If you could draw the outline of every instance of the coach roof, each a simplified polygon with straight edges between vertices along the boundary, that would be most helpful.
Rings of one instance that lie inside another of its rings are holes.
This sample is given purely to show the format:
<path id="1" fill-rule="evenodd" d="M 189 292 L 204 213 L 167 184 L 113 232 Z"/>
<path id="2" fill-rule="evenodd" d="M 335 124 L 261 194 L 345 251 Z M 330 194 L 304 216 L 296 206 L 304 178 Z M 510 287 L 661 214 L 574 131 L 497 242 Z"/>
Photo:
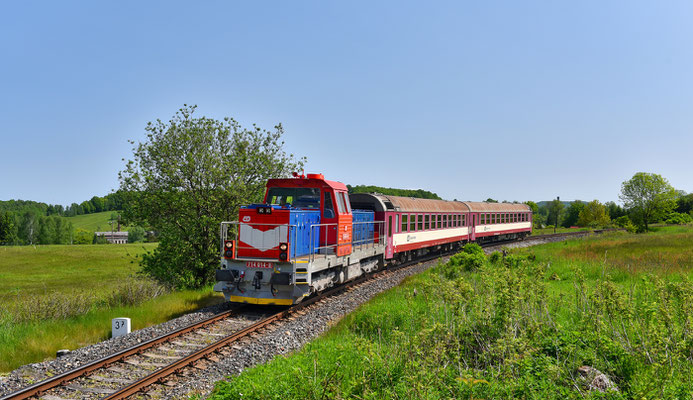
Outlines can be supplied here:
<path id="1" fill-rule="evenodd" d="M 531 211 L 528 205 L 524 204 L 510 203 L 497 203 L 475 202 L 464 202 L 469 208 L 470 212 L 527 212 Z"/>

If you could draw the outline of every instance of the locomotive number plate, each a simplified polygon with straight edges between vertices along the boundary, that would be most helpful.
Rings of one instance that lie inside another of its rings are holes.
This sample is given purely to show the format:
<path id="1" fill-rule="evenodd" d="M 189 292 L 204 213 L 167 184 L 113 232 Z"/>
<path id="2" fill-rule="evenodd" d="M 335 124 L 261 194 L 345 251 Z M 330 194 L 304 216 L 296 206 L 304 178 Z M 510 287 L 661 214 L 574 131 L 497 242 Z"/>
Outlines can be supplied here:
<path id="1" fill-rule="evenodd" d="M 246 263 L 246 267 L 249 268 L 272 268 L 274 267 L 274 263 L 270 262 L 248 261 Z"/>

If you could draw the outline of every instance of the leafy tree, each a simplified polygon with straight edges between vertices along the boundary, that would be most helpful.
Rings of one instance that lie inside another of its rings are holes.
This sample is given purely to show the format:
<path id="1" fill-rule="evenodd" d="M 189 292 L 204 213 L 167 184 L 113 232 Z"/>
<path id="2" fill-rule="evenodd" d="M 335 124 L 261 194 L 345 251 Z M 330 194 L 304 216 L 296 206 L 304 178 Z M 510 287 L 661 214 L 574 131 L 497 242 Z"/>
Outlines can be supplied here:
<path id="1" fill-rule="evenodd" d="M 74 244 L 88 244 L 93 243 L 93 240 L 94 234 L 91 232 L 81 228 L 79 228 L 75 231 L 74 238 Z"/>
<path id="2" fill-rule="evenodd" d="M 14 219 L 13 215 L 5 211 L 0 211 L 0 244 L 13 244 L 16 240 L 16 228 Z"/>
<path id="3" fill-rule="evenodd" d="M 31 245 L 37 243 L 39 231 L 39 220 L 40 216 L 35 213 L 37 212 L 27 210 L 18 218 L 19 222 L 18 231 L 18 238 L 20 243 L 25 244 Z"/>
<path id="4" fill-rule="evenodd" d="M 676 191 L 665 178 L 658 174 L 650 173 L 638 172 L 629 180 L 622 183 L 620 198 L 633 217 L 632 219 L 638 226 L 641 230 L 648 231 L 650 223 L 659 220 L 670 212 L 676 205 Z"/>
<path id="5" fill-rule="evenodd" d="M 128 243 L 132 243 L 143 242 L 145 237 L 145 232 L 144 228 L 137 226 L 130 228 L 128 232 Z"/>
<path id="6" fill-rule="evenodd" d="M 485 201 L 485 202 L 490 203 L 498 203 L 498 200 L 493 199 L 491 198 L 487 198 Z"/>
<path id="7" fill-rule="evenodd" d="M 677 213 L 686 214 L 690 214 L 693 210 L 693 193 L 688 194 L 680 193 L 677 199 L 677 202 L 675 210 Z"/>
<path id="8" fill-rule="evenodd" d="M 575 200 L 567 207 L 563 221 L 561 226 L 568 227 L 578 225 L 578 220 L 581 212 L 585 207 L 585 203 L 579 200 Z"/>
<path id="9" fill-rule="evenodd" d="M 612 220 L 615 220 L 623 216 L 627 216 L 627 212 L 620 206 L 611 200 L 610 202 L 605 203 L 605 206 L 607 210 L 607 212 L 609 216 Z"/>
<path id="10" fill-rule="evenodd" d="M 104 205 L 104 200 L 101 198 L 97 196 L 93 196 L 90 200 L 90 202 L 93 208 L 94 212 L 101 212 L 105 210 Z"/>
<path id="11" fill-rule="evenodd" d="M 548 203 L 548 215 L 546 220 L 548 224 L 556 226 L 560 223 L 564 208 L 564 204 L 558 199 L 556 199 Z"/>
<path id="12" fill-rule="evenodd" d="M 600 227 L 608 226 L 611 221 L 606 211 L 606 207 L 597 200 L 594 200 L 585 205 L 579 213 L 578 226 Z"/>
<path id="13" fill-rule="evenodd" d="M 142 263 L 144 271 L 160 280 L 179 287 L 199 287 L 213 281 L 213 273 L 219 263 L 219 225 L 221 221 L 234 219 L 241 205 L 261 200 L 266 180 L 273 177 L 285 177 L 302 166 L 303 159 L 295 160 L 293 156 L 285 153 L 281 139 L 284 131 L 280 124 L 271 131 L 263 130 L 254 125 L 249 129 L 243 128 L 235 119 L 226 118 L 222 121 L 193 115 L 197 107 L 184 105 L 168 123 L 158 121 L 147 124 L 147 140 L 133 145 L 133 158 L 119 174 L 120 188 L 126 196 L 126 217 L 133 223 L 145 224 L 159 232 L 160 243 L 154 251 L 143 256 Z"/>

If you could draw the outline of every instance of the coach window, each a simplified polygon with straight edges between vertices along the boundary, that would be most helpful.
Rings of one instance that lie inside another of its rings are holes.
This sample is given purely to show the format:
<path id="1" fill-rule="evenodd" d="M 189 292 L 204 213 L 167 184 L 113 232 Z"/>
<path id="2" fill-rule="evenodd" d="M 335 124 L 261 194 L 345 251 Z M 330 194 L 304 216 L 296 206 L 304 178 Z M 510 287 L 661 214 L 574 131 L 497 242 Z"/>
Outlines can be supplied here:
<path id="1" fill-rule="evenodd" d="M 424 228 L 425 230 L 429 230 L 430 228 L 430 215 L 428 214 L 426 215 L 425 216 L 425 224 Z"/>
<path id="2" fill-rule="evenodd" d="M 461 215 L 457 214 L 455 216 L 455 227 L 459 227 L 460 225 L 460 216 Z"/>
<path id="3" fill-rule="evenodd" d="M 403 213 L 402 218 L 401 232 L 407 232 L 408 230 L 408 215 L 404 214 Z"/>
<path id="4" fill-rule="evenodd" d="M 437 214 L 436 217 L 436 225 L 437 229 L 440 229 L 442 226 L 442 219 L 441 214 Z"/>
<path id="5" fill-rule="evenodd" d="M 399 228 L 400 228 L 400 222 L 399 224 L 400 218 L 400 214 L 396 214 L 395 219 L 395 223 L 394 230 L 395 228 L 395 233 L 397 233 Z"/>
<path id="6" fill-rule="evenodd" d="M 462 225 L 465 226 L 466 226 L 467 223 L 466 218 L 466 214 L 463 214 L 462 217 Z"/>
<path id="7" fill-rule="evenodd" d="M 480 223 L 481 225 L 485 225 L 486 223 L 487 214 L 483 213 L 485 214 L 481 214 L 481 219 Z"/>
<path id="8" fill-rule="evenodd" d="M 423 230 L 423 216 L 422 214 L 418 214 L 417 221 L 417 228 L 419 231 Z"/>

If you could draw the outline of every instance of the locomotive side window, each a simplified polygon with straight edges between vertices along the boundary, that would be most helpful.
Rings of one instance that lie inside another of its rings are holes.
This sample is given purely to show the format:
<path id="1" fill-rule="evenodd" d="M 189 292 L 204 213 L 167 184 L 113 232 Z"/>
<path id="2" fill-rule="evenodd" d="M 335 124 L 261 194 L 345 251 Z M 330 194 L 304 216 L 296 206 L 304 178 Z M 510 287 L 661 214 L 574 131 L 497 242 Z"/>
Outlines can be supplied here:
<path id="1" fill-rule="evenodd" d="M 338 194 L 340 193 L 335 193 L 337 198 L 337 202 L 338 208 L 339 213 L 342 214 L 346 213 L 345 205 L 344 203 L 344 199 Z"/>
<path id="2" fill-rule="evenodd" d="M 403 213 L 402 218 L 401 232 L 407 232 L 408 230 L 408 215 L 404 214 Z"/>
<path id="3" fill-rule="evenodd" d="M 349 198 L 348 199 L 347 193 L 343 192 L 340 192 L 340 194 L 343 199 L 347 213 L 351 213 L 351 210 Z"/>
<path id="4" fill-rule="evenodd" d="M 325 191 L 324 193 L 323 210 L 323 214 L 324 218 L 334 218 L 335 216 L 334 209 L 332 201 L 332 197 L 329 191 Z"/>

